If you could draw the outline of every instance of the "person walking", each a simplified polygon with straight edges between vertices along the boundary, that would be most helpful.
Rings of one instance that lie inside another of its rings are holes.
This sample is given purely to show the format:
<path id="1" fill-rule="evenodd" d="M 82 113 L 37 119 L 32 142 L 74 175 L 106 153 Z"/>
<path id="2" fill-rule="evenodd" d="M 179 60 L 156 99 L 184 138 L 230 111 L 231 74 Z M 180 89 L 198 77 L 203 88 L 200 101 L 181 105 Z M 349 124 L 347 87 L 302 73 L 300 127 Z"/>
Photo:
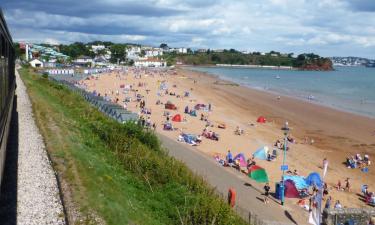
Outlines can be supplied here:
<path id="1" fill-rule="evenodd" d="M 264 199 L 264 203 L 267 204 L 269 203 L 269 194 L 270 188 L 269 183 L 266 183 L 264 187 L 264 192 L 265 190 L 264 197 L 265 195 Z"/>
<path id="2" fill-rule="evenodd" d="M 331 203 L 332 199 L 331 196 L 329 196 L 326 201 L 325 205 L 325 209 L 329 209 L 331 207 Z"/>

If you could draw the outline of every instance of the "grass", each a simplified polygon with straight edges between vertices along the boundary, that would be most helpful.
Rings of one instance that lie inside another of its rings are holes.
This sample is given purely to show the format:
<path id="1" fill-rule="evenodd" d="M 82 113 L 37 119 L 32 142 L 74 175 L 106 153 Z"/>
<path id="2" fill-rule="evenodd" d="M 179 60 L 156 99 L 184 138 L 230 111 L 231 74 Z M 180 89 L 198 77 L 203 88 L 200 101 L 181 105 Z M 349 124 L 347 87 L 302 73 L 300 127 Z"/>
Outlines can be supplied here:
<path id="1" fill-rule="evenodd" d="M 201 178 L 195 175 L 182 163 L 168 156 L 165 150 L 161 148 L 159 141 L 153 133 L 147 132 L 135 124 L 120 124 L 108 118 L 87 103 L 77 94 L 72 92 L 65 87 L 36 74 L 23 67 L 20 72 L 31 99 L 36 120 L 43 136 L 54 166 L 63 181 L 68 183 L 74 204 L 78 206 L 80 212 L 85 219 L 81 221 L 72 221 L 76 224 L 98 224 L 97 216 L 109 224 L 245 224 L 214 192 Z"/>

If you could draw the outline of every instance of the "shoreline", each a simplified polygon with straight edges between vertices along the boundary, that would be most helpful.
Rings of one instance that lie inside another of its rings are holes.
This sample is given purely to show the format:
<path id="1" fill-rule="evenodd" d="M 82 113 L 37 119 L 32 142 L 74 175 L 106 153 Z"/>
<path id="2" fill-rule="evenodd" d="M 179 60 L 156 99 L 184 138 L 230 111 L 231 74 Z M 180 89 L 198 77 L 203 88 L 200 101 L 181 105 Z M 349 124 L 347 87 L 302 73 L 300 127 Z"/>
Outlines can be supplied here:
<path id="1" fill-rule="evenodd" d="M 230 82 L 238 86 L 265 93 L 272 94 L 277 96 L 286 97 L 312 104 L 325 107 L 342 112 L 351 114 L 368 118 L 369 119 L 375 119 L 375 114 L 373 115 L 369 115 L 369 114 L 352 111 L 348 109 L 341 108 L 336 106 L 331 103 L 327 103 L 320 101 L 314 100 L 310 100 L 306 98 L 298 96 L 295 96 L 273 90 L 261 88 L 259 86 L 259 88 L 249 85 L 239 83 L 228 78 L 227 80 L 225 77 L 212 73 L 203 71 L 199 71 L 192 69 L 189 68 L 192 67 L 210 67 L 208 66 L 182 66 L 184 67 L 179 67 L 180 69 L 204 74 L 208 76 L 211 76 L 222 81 L 226 82 Z M 253 68 L 256 69 L 268 69 L 266 68 Z M 330 72 L 328 71 L 323 71 L 326 72 Z M 245 68 L 248 69 L 250 68 Z M 300 70 L 303 71 L 305 70 Z"/>

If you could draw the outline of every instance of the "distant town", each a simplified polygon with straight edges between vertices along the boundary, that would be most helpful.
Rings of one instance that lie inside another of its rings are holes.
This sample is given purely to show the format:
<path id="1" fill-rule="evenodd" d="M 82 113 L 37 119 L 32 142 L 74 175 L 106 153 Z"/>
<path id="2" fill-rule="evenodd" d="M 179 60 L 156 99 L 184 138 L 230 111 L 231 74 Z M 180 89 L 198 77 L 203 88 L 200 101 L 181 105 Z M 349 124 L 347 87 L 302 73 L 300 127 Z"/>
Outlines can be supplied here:
<path id="1" fill-rule="evenodd" d="M 303 54 L 293 57 L 293 53 L 282 53 L 274 51 L 263 52 L 240 51 L 233 49 L 193 49 L 186 47 L 170 47 L 164 43 L 157 47 L 134 44 L 117 44 L 110 42 L 95 41 L 88 43 L 83 43 L 77 42 L 67 45 L 36 44 L 23 42 L 16 44 L 17 55 L 34 67 L 52 68 L 65 67 L 99 68 L 112 67 L 116 65 L 123 65 L 141 67 L 163 67 L 179 65 L 253 65 L 266 67 L 274 67 L 282 69 L 289 69 L 296 68 L 308 70 L 331 70 L 333 66 L 360 66 L 375 67 L 375 60 L 356 57 L 338 57 L 324 58 L 312 53 L 307 54 Z"/>
<path id="2" fill-rule="evenodd" d="M 366 58 L 356 57 L 352 57 L 348 56 L 350 57 L 332 57 L 330 58 L 333 63 L 334 66 L 362 66 L 371 67 L 375 67 L 375 60 L 368 59 Z"/>

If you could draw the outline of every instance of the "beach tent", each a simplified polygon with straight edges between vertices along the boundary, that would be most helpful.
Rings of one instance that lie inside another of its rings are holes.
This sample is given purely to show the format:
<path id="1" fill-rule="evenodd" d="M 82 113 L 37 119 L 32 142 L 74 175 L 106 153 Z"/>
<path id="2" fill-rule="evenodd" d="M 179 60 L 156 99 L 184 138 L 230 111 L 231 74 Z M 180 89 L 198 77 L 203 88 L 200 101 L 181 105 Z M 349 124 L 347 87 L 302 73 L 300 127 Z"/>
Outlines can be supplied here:
<path id="1" fill-rule="evenodd" d="M 260 148 L 253 153 L 253 156 L 258 159 L 267 160 L 267 157 L 269 149 L 267 146 L 264 146 Z"/>
<path id="2" fill-rule="evenodd" d="M 168 101 L 167 102 L 165 105 L 165 109 L 176 110 L 177 110 L 177 108 L 172 102 Z"/>
<path id="3" fill-rule="evenodd" d="M 260 123 L 266 123 L 266 118 L 262 116 L 260 116 L 259 118 L 258 116 L 257 122 Z"/>
<path id="4" fill-rule="evenodd" d="M 177 122 L 181 122 L 182 120 L 182 118 L 180 114 L 176 114 L 172 119 L 172 121 Z"/>
<path id="5" fill-rule="evenodd" d="M 195 139 L 196 141 L 196 137 L 193 135 L 186 134 L 182 134 L 182 136 L 185 142 L 189 144 L 194 145 L 196 144 Z"/>
<path id="6" fill-rule="evenodd" d="M 190 113 L 191 116 L 195 116 L 196 118 L 197 114 L 195 110 L 194 111 L 193 109 Z"/>
<path id="7" fill-rule="evenodd" d="M 239 165 L 242 167 L 246 167 L 247 165 L 246 158 L 243 153 L 239 153 L 241 154 L 236 155 L 233 160 L 234 161 L 238 160 L 239 161 Z"/>
<path id="8" fill-rule="evenodd" d="M 173 130 L 173 127 L 171 123 L 165 123 L 163 127 L 164 130 Z"/>
<path id="9" fill-rule="evenodd" d="M 285 183 L 285 197 L 290 198 L 300 198 L 300 195 L 298 190 L 295 185 L 295 183 L 291 180 L 286 180 Z"/>
<path id="10" fill-rule="evenodd" d="M 305 178 L 301 176 L 297 176 L 285 175 L 284 178 L 284 180 L 289 180 L 293 181 L 294 184 L 297 189 L 300 190 L 304 189 L 309 187 L 309 186 L 306 182 Z"/>
<path id="11" fill-rule="evenodd" d="M 315 172 L 314 172 L 310 174 L 305 180 L 308 185 L 312 186 L 314 185 L 318 187 L 322 187 L 322 185 L 323 183 L 319 174 Z"/>
<path id="12" fill-rule="evenodd" d="M 164 90 L 168 89 L 168 87 L 166 83 L 164 82 L 162 82 L 159 87 L 160 90 Z"/>
<path id="13" fill-rule="evenodd" d="M 254 165 L 249 168 L 249 171 L 248 175 L 249 177 L 257 182 L 261 183 L 265 183 L 269 181 L 268 178 L 268 176 L 264 168 L 261 167 L 256 165 Z"/>
<path id="14" fill-rule="evenodd" d="M 205 108 L 206 107 L 205 104 L 196 104 L 194 108 L 197 110 L 200 110 Z"/>

